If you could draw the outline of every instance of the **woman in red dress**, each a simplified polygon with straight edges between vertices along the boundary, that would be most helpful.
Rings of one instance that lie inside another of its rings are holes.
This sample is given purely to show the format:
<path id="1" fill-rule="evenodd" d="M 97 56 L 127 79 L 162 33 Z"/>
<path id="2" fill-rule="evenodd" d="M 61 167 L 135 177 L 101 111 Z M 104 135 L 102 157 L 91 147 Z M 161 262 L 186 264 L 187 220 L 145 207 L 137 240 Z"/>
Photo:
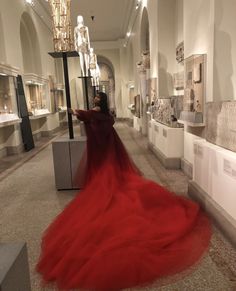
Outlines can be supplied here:
<path id="1" fill-rule="evenodd" d="M 36 270 L 41 273 L 45 283 L 56 283 L 58 289 L 68 290 L 78 288 L 90 290 L 105 291 L 118 290 L 148 283 L 162 277 L 176 274 L 187 269 L 200 259 L 208 247 L 211 235 L 211 230 L 209 220 L 196 203 L 188 199 L 175 195 L 159 185 L 142 177 L 127 153 L 118 135 L 113 127 L 114 119 L 109 113 L 106 94 L 101 92 L 95 97 L 95 109 L 86 111 L 80 110 L 69 110 L 85 123 L 87 138 L 87 166 L 85 187 L 54 221 L 46 231 L 43 237 L 41 254 Z"/>

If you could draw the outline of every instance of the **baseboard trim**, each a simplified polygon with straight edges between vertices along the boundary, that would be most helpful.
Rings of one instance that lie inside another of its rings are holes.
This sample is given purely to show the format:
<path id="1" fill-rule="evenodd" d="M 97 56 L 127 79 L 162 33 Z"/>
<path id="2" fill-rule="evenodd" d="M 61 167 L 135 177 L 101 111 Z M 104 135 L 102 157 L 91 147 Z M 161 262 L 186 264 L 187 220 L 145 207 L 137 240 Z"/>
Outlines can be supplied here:
<path id="1" fill-rule="evenodd" d="M 119 117 L 115 117 L 115 121 L 123 121 L 127 122 L 131 119 L 127 118 Z"/>
<path id="2" fill-rule="evenodd" d="M 21 144 L 17 146 L 9 146 L 5 147 L 0 150 L 0 158 L 4 158 L 4 157 L 12 155 L 19 154 L 23 152 L 24 152 L 24 146 L 25 145 Z"/>
<path id="3" fill-rule="evenodd" d="M 54 135 L 55 134 L 60 131 L 60 127 L 58 127 L 52 130 L 46 131 L 42 131 L 41 134 L 43 137 L 50 137 Z"/>
<path id="4" fill-rule="evenodd" d="M 4 158 L 3 157 L 7 156 L 7 149 L 5 146 L 4 148 L 0 149 L 0 158 Z"/>
<path id="5" fill-rule="evenodd" d="M 154 154 L 165 168 L 168 169 L 180 169 L 181 167 L 181 159 L 179 158 L 169 158 L 165 156 L 162 152 L 154 147 L 154 145 L 149 142 L 148 145 L 149 151 L 150 149 L 153 154 L 154 152 Z"/>
<path id="6" fill-rule="evenodd" d="M 193 181 L 190 181 L 188 187 L 188 193 L 191 198 L 199 203 L 211 217 L 216 225 L 218 226 L 225 235 L 231 242 L 236 249 L 236 221 L 219 205 L 203 190 Z"/>
<path id="7" fill-rule="evenodd" d="M 183 158 L 181 158 L 181 168 L 184 173 L 188 178 L 192 179 L 193 177 L 193 166 L 190 162 Z"/>
<path id="8" fill-rule="evenodd" d="M 127 121 L 126 121 L 129 127 L 133 127 L 133 119 L 128 118 Z"/>
<path id="9" fill-rule="evenodd" d="M 42 136 L 41 130 L 40 132 L 34 133 L 33 132 L 33 137 L 34 141 L 36 141 L 40 140 L 40 139 Z"/>
<path id="10" fill-rule="evenodd" d="M 17 146 L 10 146 L 6 147 L 7 151 L 7 155 L 9 156 L 10 155 L 20 154 L 20 153 L 24 152 L 24 146 L 25 145 L 21 144 Z"/>

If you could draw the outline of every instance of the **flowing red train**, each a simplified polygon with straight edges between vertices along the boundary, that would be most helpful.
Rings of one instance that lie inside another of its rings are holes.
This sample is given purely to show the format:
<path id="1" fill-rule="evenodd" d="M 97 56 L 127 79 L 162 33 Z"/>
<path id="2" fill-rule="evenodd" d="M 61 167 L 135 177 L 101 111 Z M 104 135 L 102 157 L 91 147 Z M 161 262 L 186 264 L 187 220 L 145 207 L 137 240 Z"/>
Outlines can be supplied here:
<path id="1" fill-rule="evenodd" d="M 92 110 L 88 111 L 79 111 L 80 119 L 84 121 L 87 135 L 87 158 L 86 181 L 85 187 L 54 221 L 48 228 L 43 236 L 41 254 L 36 270 L 41 273 L 43 280 L 48 283 L 54 282 L 59 289 L 68 290 L 77 288 L 101 291 L 110 291 L 145 284 L 161 277 L 172 275 L 187 269 L 200 259 L 208 247 L 211 235 L 211 229 L 209 220 L 196 203 L 188 199 L 177 196 L 159 185 L 142 177 L 127 153 L 113 126 L 114 122 L 112 117 Z"/>

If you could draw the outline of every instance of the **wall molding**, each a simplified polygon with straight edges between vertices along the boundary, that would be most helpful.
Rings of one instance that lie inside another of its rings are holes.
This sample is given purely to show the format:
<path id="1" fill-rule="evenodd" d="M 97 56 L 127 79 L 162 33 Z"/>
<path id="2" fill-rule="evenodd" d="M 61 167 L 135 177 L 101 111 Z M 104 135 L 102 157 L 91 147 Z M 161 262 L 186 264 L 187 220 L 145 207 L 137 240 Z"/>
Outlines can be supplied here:
<path id="1" fill-rule="evenodd" d="M 203 190 L 193 181 L 190 181 L 188 187 L 188 194 L 191 198 L 199 203 L 205 210 L 210 216 L 214 222 L 231 242 L 235 248 L 236 246 L 236 221 L 218 204 Z"/>
<path id="2" fill-rule="evenodd" d="M 190 162 L 183 158 L 181 158 L 181 168 L 184 173 L 188 178 L 192 179 L 193 177 L 193 166 Z"/>
<path id="3" fill-rule="evenodd" d="M 181 159 L 179 158 L 169 158 L 167 157 L 153 145 L 149 142 L 148 143 L 148 147 L 149 149 L 157 158 L 166 169 L 180 169 L 181 167 Z"/>

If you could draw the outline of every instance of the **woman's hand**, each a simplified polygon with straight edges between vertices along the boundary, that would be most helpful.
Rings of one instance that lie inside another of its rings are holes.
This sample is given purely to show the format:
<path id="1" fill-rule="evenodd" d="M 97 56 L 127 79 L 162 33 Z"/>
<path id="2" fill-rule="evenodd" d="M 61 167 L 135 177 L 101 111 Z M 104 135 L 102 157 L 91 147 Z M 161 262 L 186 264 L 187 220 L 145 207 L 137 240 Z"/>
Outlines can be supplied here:
<path id="1" fill-rule="evenodd" d="M 69 108 L 67 109 L 68 113 L 69 113 L 73 115 L 75 115 L 75 113 L 73 109 Z"/>
<path id="2" fill-rule="evenodd" d="M 77 117 L 79 117 L 79 110 L 77 109 L 74 110 L 70 108 L 67 109 L 68 113 L 69 113 Z"/>

